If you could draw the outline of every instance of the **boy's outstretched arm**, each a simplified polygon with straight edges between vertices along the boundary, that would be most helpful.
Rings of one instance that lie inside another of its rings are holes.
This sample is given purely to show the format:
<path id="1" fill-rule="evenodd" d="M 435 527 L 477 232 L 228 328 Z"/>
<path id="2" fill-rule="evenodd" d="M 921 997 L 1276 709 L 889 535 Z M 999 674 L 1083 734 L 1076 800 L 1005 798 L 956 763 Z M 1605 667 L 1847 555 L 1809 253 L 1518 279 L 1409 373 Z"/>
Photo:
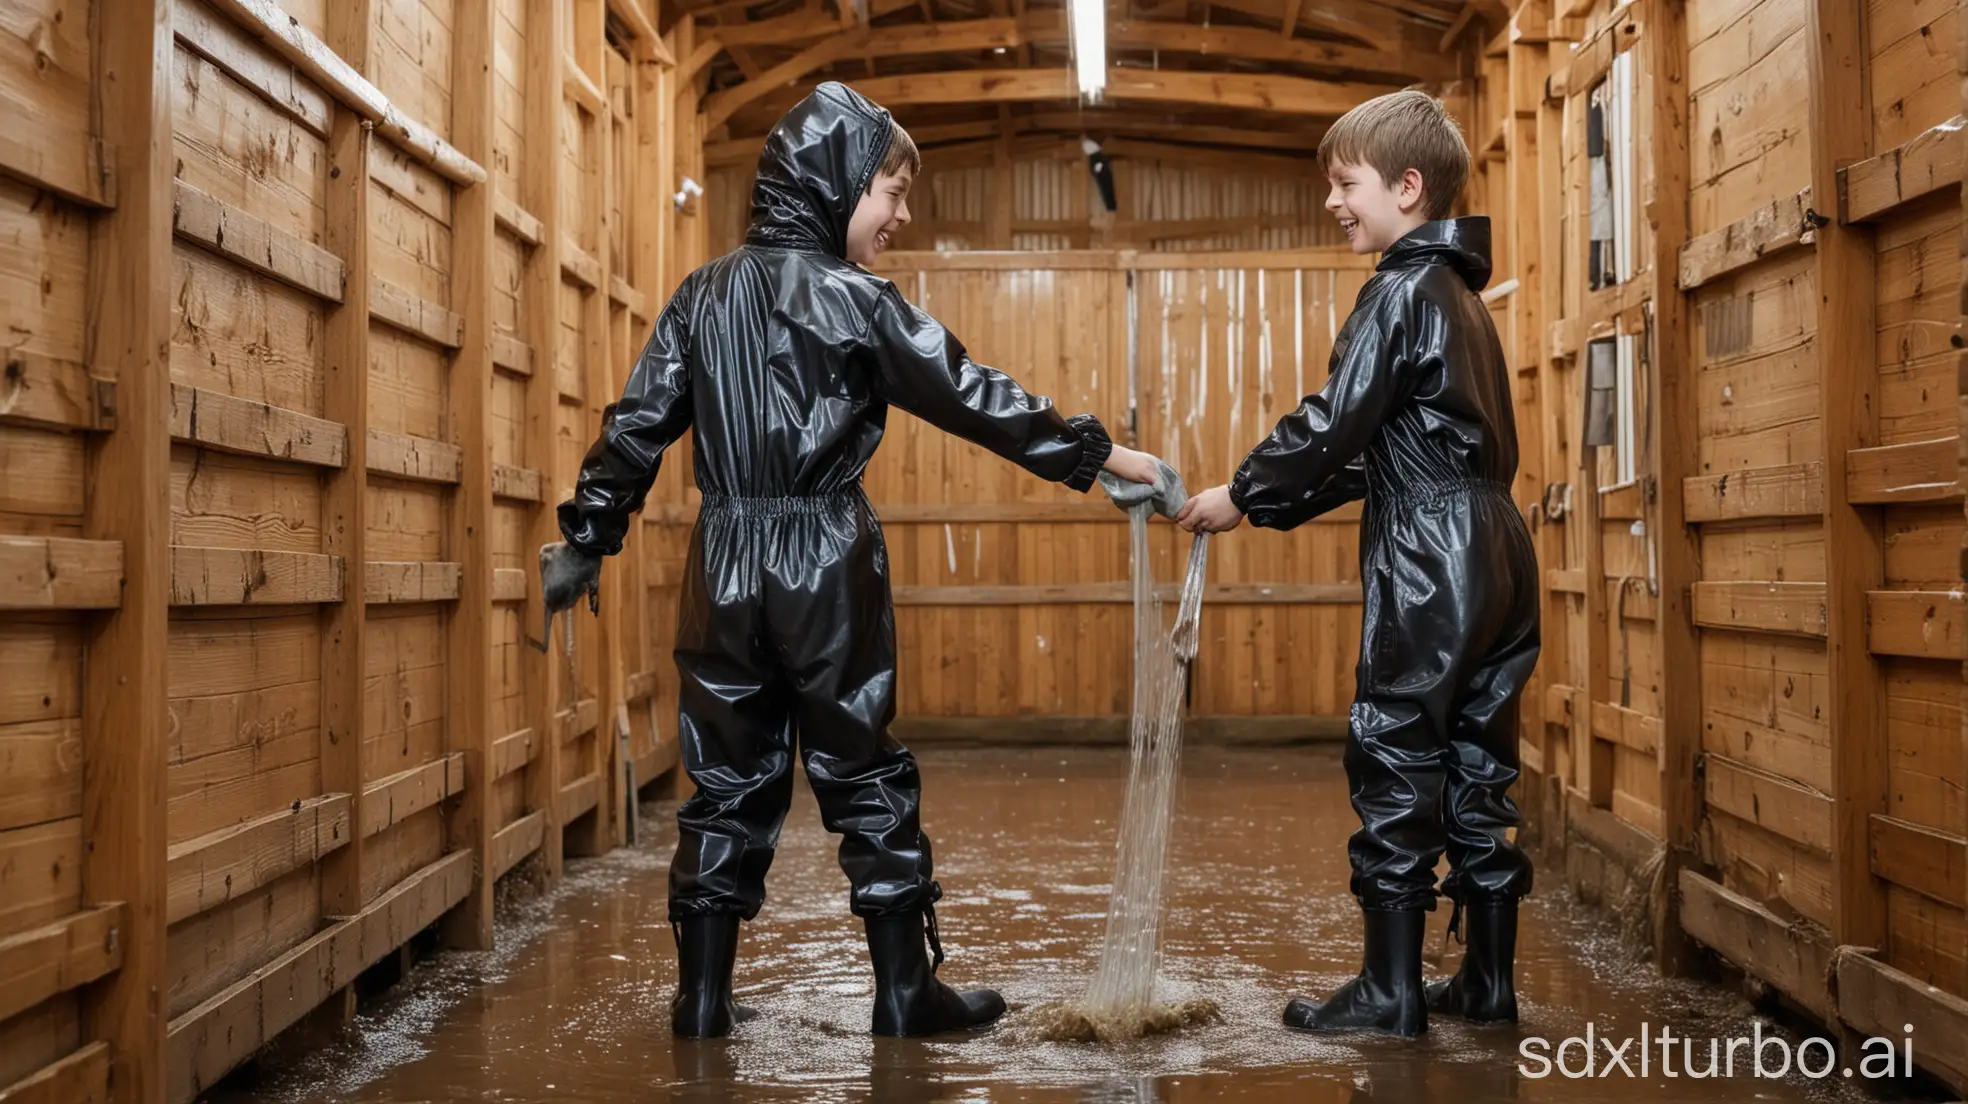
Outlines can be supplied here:
<path id="1" fill-rule="evenodd" d="M 1297 410 L 1281 419 L 1269 437 L 1252 450 L 1228 487 L 1229 501 L 1258 527 L 1289 529 L 1365 494 L 1365 473 L 1360 458 L 1391 411 L 1405 396 L 1410 383 L 1407 350 L 1415 340 L 1411 318 L 1376 315 L 1362 320 L 1322 391 L 1306 397 Z"/>
<path id="2" fill-rule="evenodd" d="M 1047 480 L 1062 482 L 1077 491 L 1086 491 L 1117 449 L 1096 417 L 1086 414 L 1063 418 L 1047 397 L 1028 393 L 1008 375 L 972 360 L 962 344 L 942 324 L 910 304 L 892 287 L 884 290 L 870 323 L 868 337 L 879 372 L 880 389 L 885 399 L 941 429 L 979 445 Z M 1147 470 L 1147 482 L 1153 478 L 1152 465 Z"/>
<path id="3" fill-rule="evenodd" d="M 573 497 L 558 506 L 558 518 L 565 541 L 575 550 L 594 558 L 619 553 L 633 514 L 639 510 L 659 470 L 662 453 L 691 426 L 693 410 L 690 394 L 687 285 L 671 301 L 659 317 L 618 401 L 604 411 L 602 430 L 582 462 Z"/>

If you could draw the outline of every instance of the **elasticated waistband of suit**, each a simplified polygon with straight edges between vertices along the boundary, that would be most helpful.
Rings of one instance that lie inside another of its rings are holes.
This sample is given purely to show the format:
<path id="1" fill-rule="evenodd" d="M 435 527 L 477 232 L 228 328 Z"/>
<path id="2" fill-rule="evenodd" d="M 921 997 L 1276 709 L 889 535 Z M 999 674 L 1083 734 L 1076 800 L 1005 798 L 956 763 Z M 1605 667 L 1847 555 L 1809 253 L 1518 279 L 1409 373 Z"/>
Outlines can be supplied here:
<path id="1" fill-rule="evenodd" d="M 744 517 L 774 517 L 831 513 L 863 501 L 862 487 L 857 483 L 836 490 L 803 495 L 753 497 L 703 492 L 701 504 L 701 512 Z"/>

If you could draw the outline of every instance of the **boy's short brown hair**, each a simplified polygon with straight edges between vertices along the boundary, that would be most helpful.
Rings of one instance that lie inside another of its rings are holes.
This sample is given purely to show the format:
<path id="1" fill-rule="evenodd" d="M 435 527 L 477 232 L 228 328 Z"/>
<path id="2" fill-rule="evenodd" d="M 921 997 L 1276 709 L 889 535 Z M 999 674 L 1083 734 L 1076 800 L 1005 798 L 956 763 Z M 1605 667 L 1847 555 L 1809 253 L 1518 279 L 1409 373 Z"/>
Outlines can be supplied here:
<path id="1" fill-rule="evenodd" d="M 1375 97 L 1349 110 L 1323 135 L 1317 154 L 1320 165 L 1329 173 L 1336 164 L 1363 164 L 1373 167 L 1390 187 L 1410 168 L 1418 170 L 1424 182 L 1424 214 L 1431 220 L 1449 216 L 1469 174 L 1470 155 L 1458 125 L 1448 114 L 1442 101 L 1424 92 L 1411 89 Z"/>
<path id="2" fill-rule="evenodd" d="M 891 120 L 892 133 L 888 149 L 875 176 L 894 175 L 907 167 L 912 177 L 921 174 L 921 160 L 919 150 L 905 128 Z M 874 177 L 870 177 L 868 189 L 872 189 Z"/>

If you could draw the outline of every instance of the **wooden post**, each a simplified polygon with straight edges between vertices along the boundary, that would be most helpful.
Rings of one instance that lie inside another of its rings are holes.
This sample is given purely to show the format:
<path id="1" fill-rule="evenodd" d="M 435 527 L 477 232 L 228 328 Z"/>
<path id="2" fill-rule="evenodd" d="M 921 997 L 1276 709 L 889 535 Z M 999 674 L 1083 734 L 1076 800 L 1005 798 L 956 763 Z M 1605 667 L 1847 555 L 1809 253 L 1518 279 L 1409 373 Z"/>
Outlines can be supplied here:
<path id="1" fill-rule="evenodd" d="M 1689 235 L 1689 166 L 1687 54 L 1685 0 L 1655 0 L 1641 45 L 1652 103 L 1649 151 L 1653 190 L 1646 211 L 1653 230 L 1649 390 L 1651 450 L 1658 468 L 1648 536 L 1657 550 L 1661 729 L 1658 758 L 1667 886 L 1676 886 L 1681 868 L 1700 866 L 1698 835 L 1703 806 L 1696 771 L 1702 740 L 1701 639 L 1692 617 L 1692 586 L 1700 577 L 1699 540 L 1685 513 L 1684 478 L 1699 473 L 1699 394 L 1691 353 L 1686 300 L 1677 283 L 1679 254 Z M 1695 949 L 1680 925 L 1676 894 L 1660 894 L 1653 919 L 1656 961 L 1666 974 L 1684 973 L 1695 959 Z"/>
<path id="2" fill-rule="evenodd" d="M 450 421 L 463 458 L 446 521 L 447 557 L 462 564 L 459 594 L 448 615 L 447 749 L 465 754 L 465 788 L 445 820 L 449 850 L 472 850 L 476 874 L 471 892 L 445 919 L 443 934 L 448 945 L 485 950 L 493 945 L 491 781 L 488 768 L 491 739 L 488 696 L 494 681 L 490 631 L 492 564 L 491 549 L 490 392 L 493 376 L 492 341 L 495 181 L 454 189 L 452 306 L 463 318 L 462 342 L 448 369 Z M 462 153 L 485 166 L 494 163 L 494 22 L 497 16 L 492 0 L 460 0 L 455 13 L 452 137 Z"/>
<path id="3" fill-rule="evenodd" d="M 1539 218 L 1536 228 L 1542 273 L 1536 291 L 1540 304 L 1531 338 L 1539 365 L 1538 409 L 1543 427 L 1546 478 L 1570 485 L 1573 472 L 1568 460 L 1575 442 L 1565 440 L 1564 428 L 1574 422 L 1563 415 L 1564 405 L 1575 400 L 1562 384 L 1564 361 L 1549 348 L 1547 330 L 1563 313 L 1563 236 L 1559 233 L 1565 200 L 1561 138 L 1565 100 L 1542 100 L 1537 125 Z M 1548 717 L 1542 725 L 1546 823 L 1545 840 L 1562 845 L 1569 769 L 1575 750 L 1568 737 L 1586 722 L 1584 717 L 1573 716 L 1564 742 L 1551 738 Z M 1567 681 L 1579 680 L 1571 662 L 1572 600 L 1547 587 L 1541 608 L 1543 648 L 1539 667 L 1564 671 Z M 1542 511 L 1538 542 L 1541 566 L 1548 568 L 1568 564 L 1568 535 L 1580 532 L 1570 513 L 1556 521 Z M 1548 74 L 1554 58 L 1567 56 L 1562 48 L 1545 47 L 1536 54 Z M 1530 708 L 1543 718 L 1545 702 L 1530 702 Z"/>
<path id="4" fill-rule="evenodd" d="M 122 900 L 128 908 L 120 934 L 122 966 L 84 990 L 82 1040 L 109 1043 L 112 1099 L 126 1103 L 162 1100 L 165 1086 L 166 920 L 166 760 L 169 551 L 169 363 L 173 180 L 172 133 L 173 45 L 170 0 L 99 0 L 95 21 L 93 123 L 116 168 L 116 204 L 91 227 L 88 302 L 91 369 L 116 381 L 119 415 L 115 431 L 87 438 L 84 537 L 123 545 L 123 585 L 120 607 L 89 618 L 83 709 L 83 901 L 86 906 Z"/>
<path id="5" fill-rule="evenodd" d="M 532 346 L 534 371 L 525 388 L 526 461 L 541 473 L 542 500 L 534 506 L 523 570 L 529 575 L 524 633 L 539 632 L 545 617 L 535 555 L 541 546 L 561 540 L 557 519 L 556 429 L 562 222 L 560 215 L 561 161 L 559 130 L 563 99 L 561 68 L 565 48 L 561 2 L 528 4 L 526 31 L 526 133 L 522 204 L 539 220 L 541 240 L 526 259 L 522 297 L 524 339 Z M 554 719 L 562 695 L 555 639 L 547 638 L 548 656 L 527 650 L 524 666 L 528 715 L 541 749 L 526 773 L 527 807 L 543 814 L 546 824 L 539 856 L 549 883 L 558 882 L 562 874 L 564 828 L 559 813 L 561 745 Z"/>
<path id="6" fill-rule="evenodd" d="M 1547 478 L 1560 469 L 1550 464 L 1551 450 L 1545 438 L 1556 429 L 1546 415 L 1559 390 L 1549 382 L 1553 374 L 1542 361 L 1543 278 L 1546 256 L 1541 247 L 1541 164 L 1556 153 L 1541 146 L 1536 127 L 1542 104 L 1526 95 L 1529 88 L 1542 89 L 1542 80 L 1526 81 L 1524 69 L 1542 74 L 1549 63 L 1542 45 L 1512 44 L 1507 55 L 1506 107 L 1513 137 L 1505 168 L 1506 230 L 1514 269 L 1502 275 L 1519 281 L 1506 306 L 1510 322 L 1506 347 L 1518 409 L 1530 405 L 1538 416 L 1519 420 L 1521 457 L 1516 490 L 1522 510 L 1539 501 Z M 1541 780 L 1549 776 L 1551 756 L 1546 746 L 1545 695 L 1556 663 L 1540 662 L 1521 698 L 1518 739 L 1537 752 Z M 1545 590 L 1541 571 L 1537 581 L 1546 647 L 1552 653 L 1563 651 L 1549 642 L 1562 614 L 1553 615 L 1554 596 Z M 1528 822 L 1543 824 L 1542 791 L 1520 783 L 1515 794 Z M 1549 535 L 1558 531 L 1541 522 L 1538 537 L 1541 564 L 1556 564 Z"/>
<path id="7" fill-rule="evenodd" d="M 1832 875 L 1832 942 L 1883 949 L 1886 935 L 1885 886 L 1872 875 L 1868 844 L 1870 815 L 1887 811 L 1884 700 L 1881 672 L 1867 645 L 1866 594 L 1883 583 L 1883 523 L 1877 508 L 1849 504 L 1845 458 L 1850 449 L 1877 445 L 1875 323 L 1875 254 L 1870 229 L 1837 224 L 1835 216 L 1817 230 L 1815 284 L 1818 295 L 1815 342 L 1819 371 L 1823 455 L 1829 712 L 1833 798 Z M 1811 174 L 1814 202 L 1829 210 L 1838 191 L 1837 168 L 1869 156 L 1872 119 L 1869 86 L 1864 75 L 1866 13 L 1861 0 L 1811 0 L 1808 6 Z"/>
<path id="8" fill-rule="evenodd" d="M 346 464 L 324 475 L 322 552 L 341 557 L 344 573 L 343 600 L 323 608 L 321 659 L 321 768 L 324 791 L 350 794 L 349 824 L 360 826 L 363 784 L 361 753 L 365 672 L 366 459 L 370 321 L 370 182 L 373 124 L 339 105 L 331 122 L 324 245 L 344 262 L 346 277 L 342 302 L 328 308 L 324 365 L 323 413 L 347 428 Z M 321 862 L 321 905 L 324 916 L 351 916 L 361 911 L 365 842 L 359 833 Z M 371 0 L 346 0 L 329 8 L 327 29 L 329 46 L 358 72 L 366 69 L 372 23 Z"/>

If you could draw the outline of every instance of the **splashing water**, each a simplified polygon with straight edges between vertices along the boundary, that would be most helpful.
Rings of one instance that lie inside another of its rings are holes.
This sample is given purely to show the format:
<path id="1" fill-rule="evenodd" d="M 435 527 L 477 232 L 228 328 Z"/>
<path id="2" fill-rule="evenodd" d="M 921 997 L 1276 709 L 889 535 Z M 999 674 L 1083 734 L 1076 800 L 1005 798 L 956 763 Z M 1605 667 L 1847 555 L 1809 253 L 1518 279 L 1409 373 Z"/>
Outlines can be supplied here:
<path id="1" fill-rule="evenodd" d="M 1031 1017 L 1040 1037 L 1058 1041 L 1104 1041 L 1163 1033 L 1221 1018 L 1214 1001 L 1200 1000 L 1174 1005 L 1155 1002 L 1163 878 L 1183 736 L 1181 710 L 1188 666 L 1196 654 L 1208 535 L 1200 532 L 1193 539 L 1173 629 L 1166 627 L 1163 605 L 1154 582 L 1148 547 L 1147 520 L 1153 505 L 1144 502 L 1130 510 L 1131 569 L 1135 627 L 1135 672 L 1130 735 L 1131 757 L 1104 942 L 1095 975 L 1081 1001 L 1041 1006 Z"/>

